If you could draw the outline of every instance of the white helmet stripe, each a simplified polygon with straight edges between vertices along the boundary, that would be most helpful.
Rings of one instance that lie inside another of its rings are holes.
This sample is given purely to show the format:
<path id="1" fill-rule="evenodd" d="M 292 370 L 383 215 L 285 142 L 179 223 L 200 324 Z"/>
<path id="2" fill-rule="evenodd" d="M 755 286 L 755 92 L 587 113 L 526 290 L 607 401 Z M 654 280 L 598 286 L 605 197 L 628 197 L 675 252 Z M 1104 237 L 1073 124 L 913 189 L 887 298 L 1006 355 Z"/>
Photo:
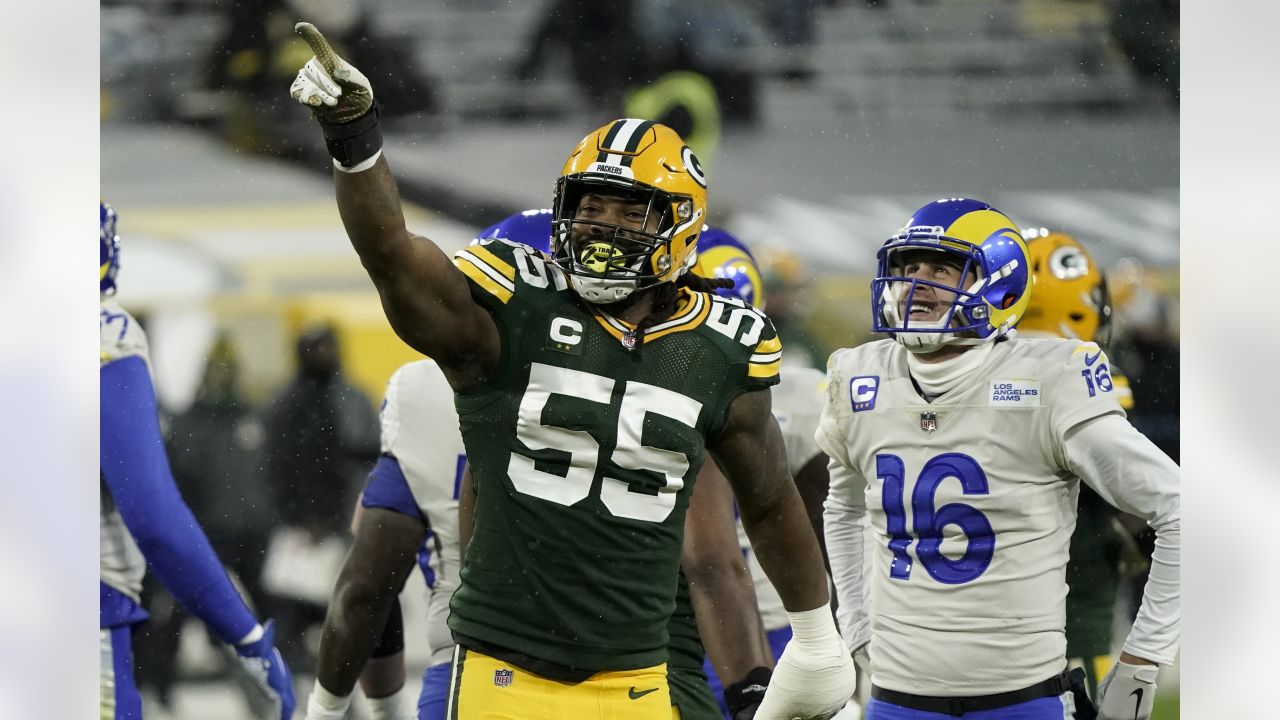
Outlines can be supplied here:
<path id="1" fill-rule="evenodd" d="M 632 137 L 641 126 L 646 124 L 647 120 L 630 118 L 628 119 L 620 120 L 621 125 L 618 130 L 608 148 L 610 150 L 614 152 L 626 152 L 631 143 Z"/>

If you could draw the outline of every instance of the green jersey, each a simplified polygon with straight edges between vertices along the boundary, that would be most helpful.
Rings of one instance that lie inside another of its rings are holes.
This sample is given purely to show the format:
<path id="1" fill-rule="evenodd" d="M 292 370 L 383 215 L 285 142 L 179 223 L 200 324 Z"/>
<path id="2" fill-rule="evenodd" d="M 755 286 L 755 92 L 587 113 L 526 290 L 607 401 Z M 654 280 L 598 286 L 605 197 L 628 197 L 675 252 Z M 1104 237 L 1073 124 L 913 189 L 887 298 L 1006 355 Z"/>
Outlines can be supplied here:
<path id="1" fill-rule="evenodd" d="M 669 672 L 677 669 L 692 670 L 702 673 L 705 650 L 698 632 L 695 613 L 687 581 L 681 572 L 675 600 L 675 606 L 668 625 L 670 656 L 668 660 Z"/>
<path id="2" fill-rule="evenodd" d="M 698 633 L 695 614 L 687 581 L 681 573 L 676 599 L 675 608 L 668 625 L 669 640 L 668 681 L 672 704 L 677 707 L 683 720 L 719 720 L 723 717 L 716 698 L 711 691 L 703 666 L 705 651 Z"/>
<path id="3" fill-rule="evenodd" d="M 495 241 L 469 246 L 454 256 L 477 301 L 490 311 L 501 337 L 501 356 L 493 376 L 479 390 L 455 399 L 476 492 L 473 532 L 461 570 L 461 585 L 451 600 L 449 626 L 465 641 L 563 668 L 593 672 L 651 667 L 667 660 L 667 622 L 674 605 L 686 507 L 707 441 L 724 426 L 729 406 L 738 394 L 777 383 L 782 347 L 768 318 L 740 301 L 683 289 L 673 316 L 647 330 L 643 348 L 636 349 L 631 327 L 574 294 L 564 273 L 521 244 Z"/>

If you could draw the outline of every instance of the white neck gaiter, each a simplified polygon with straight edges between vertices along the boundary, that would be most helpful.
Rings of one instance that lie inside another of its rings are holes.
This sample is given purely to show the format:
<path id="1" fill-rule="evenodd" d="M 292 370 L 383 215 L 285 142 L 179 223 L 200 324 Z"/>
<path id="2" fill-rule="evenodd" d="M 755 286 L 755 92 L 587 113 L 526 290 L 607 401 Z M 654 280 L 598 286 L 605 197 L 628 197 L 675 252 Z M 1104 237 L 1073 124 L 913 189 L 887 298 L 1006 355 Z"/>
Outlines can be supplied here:
<path id="1" fill-rule="evenodd" d="M 932 397 L 946 393 L 959 385 L 961 381 L 985 362 L 995 343 L 988 342 L 978 345 L 970 346 L 970 349 L 955 357 L 940 362 L 932 363 L 923 362 L 913 353 L 907 352 L 907 361 L 910 374 L 923 392 Z"/>

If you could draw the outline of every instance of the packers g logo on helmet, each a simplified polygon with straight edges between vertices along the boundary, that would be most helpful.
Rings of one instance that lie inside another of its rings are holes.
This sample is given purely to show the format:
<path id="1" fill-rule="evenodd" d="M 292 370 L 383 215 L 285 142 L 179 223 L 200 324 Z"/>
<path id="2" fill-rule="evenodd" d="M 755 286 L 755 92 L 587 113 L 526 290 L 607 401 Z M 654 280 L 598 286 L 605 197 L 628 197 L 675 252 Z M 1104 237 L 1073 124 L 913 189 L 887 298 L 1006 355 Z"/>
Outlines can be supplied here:
<path id="1" fill-rule="evenodd" d="M 551 247 L 554 262 L 569 275 L 573 289 L 582 297 L 592 303 L 614 303 L 626 298 L 634 291 L 674 280 L 688 270 L 706 215 L 706 181 L 696 157 L 674 130 L 653 121 L 631 118 L 612 121 L 586 136 L 570 154 L 558 179 L 553 210 Z M 645 222 L 632 226 L 578 218 L 580 201 L 588 193 L 617 197 L 645 206 Z M 644 230 L 656 218 L 656 230 Z"/>
<path id="2" fill-rule="evenodd" d="M 912 352 L 929 353 L 948 345 L 977 345 L 1013 333 L 1029 302 L 1031 286 L 1026 245 L 1018 228 L 1007 216 L 984 202 L 962 198 L 946 198 L 927 204 L 915 212 L 900 231 L 884 243 L 877 255 L 877 275 L 872 284 L 873 331 L 890 333 Z M 967 287 L 952 287 L 902 274 L 895 257 L 904 251 L 936 251 L 952 257 L 961 267 L 960 278 L 974 274 L 975 280 Z M 937 320 L 913 323 L 898 310 L 904 295 L 908 306 L 918 287 L 929 286 L 952 297 L 948 310 Z"/>
<path id="3" fill-rule="evenodd" d="M 1027 232 L 1027 247 L 1034 292 L 1034 296 L 1025 313 L 1019 329 L 1060 337 L 1094 341 L 1105 346 L 1110 338 L 1111 305 L 1106 281 L 1099 267 L 1087 250 L 1078 240 L 1068 234 L 1040 229 Z"/>
<path id="4" fill-rule="evenodd" d="M 706 179 L 700 163 L 697 158 L 689 147 L 686 146 L 682 148 L 681 157 L 686 170 L 692 179 L 705 189 L 707 186 Z"/>

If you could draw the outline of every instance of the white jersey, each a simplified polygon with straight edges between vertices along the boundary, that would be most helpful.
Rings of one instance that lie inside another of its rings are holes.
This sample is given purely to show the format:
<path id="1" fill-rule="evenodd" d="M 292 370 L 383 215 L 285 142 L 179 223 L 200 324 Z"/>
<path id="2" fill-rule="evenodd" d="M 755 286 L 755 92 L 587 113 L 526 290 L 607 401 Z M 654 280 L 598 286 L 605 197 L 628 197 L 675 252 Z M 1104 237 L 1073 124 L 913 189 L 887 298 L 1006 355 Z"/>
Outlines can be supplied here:
<path id="1" fill-rule="evenodd" d="M 100 480 L 100 580 L 139 603 L 142 582 L 145 572 L 145 560 L 119 513 L 105 483 Z M 151 371 L 146 334 L 135 319 L 114 300 L 105 298 L 100 302 L 100 366 L 131 357 L 140 357 Z"/>
<path id="2" fill-rule="evenodd" d="M 396 458 L 416 503 L 429 525 L 427 576 L 428 625 L 427 632 L 432 664 L 449 661 L 454 644 L 447 623 L 449 601 L 459 582 L 460 551 L 458 519 L 458 500 L 465 455 L 451 389 L 438 365 L 429 359 L 405 364 L 390 379 L 381 415 L 381 451 Z"/>
<path id="3" fill-rule="evenodd" d="M 829 551 L 840 528 L 830 520 L 867 514 L 869 520 L 870 656 L 876 686 L 931 696 L 971 696 L 1020 689 L 1055 675 L 1065 668 L 1065 572 L 1080 483 L 1065 459 L 1064 435 L 1082 422 L 1112 413 L 1124 417 L 1110 381 L 1108 360 L 1097 345 L 1073 340 L 1019 338 L 994 345 L 988 358 L 958 386 L 929 403 L 916 390 L 908 372 L 907 351 L 892 338 L 837 352 L 830 358 L 828 394 L 816 441 L 830 457 L 831 484 L 826 513 Z M 838 569 L 832 556 L 843 631 L 850 646 L 865 642 L 868 626 L 861 595 L 863 571 L 850 567 Z M 850 529 L 845 542 L 857 540 L 857 529 Z"/>
<path id="4" fill-rule="evenodd" d="M 814 438 L 826 392 L 826 375 L 820 371 L 806 366 L 802 367 L 786 367 L 781 374 L 780 383 L 772 388 L 772 410 L 781 430 L 786 450 L 790 472 L 794 476 L 821 451 Z M 756 593 L 759 610 L 765 629 L 770 631 L 788 626 L 789 621 L 780 597 L 765 574 L 750 546 L 740 519 L 737 524 L 739 540 L 746 556 Z"/>

